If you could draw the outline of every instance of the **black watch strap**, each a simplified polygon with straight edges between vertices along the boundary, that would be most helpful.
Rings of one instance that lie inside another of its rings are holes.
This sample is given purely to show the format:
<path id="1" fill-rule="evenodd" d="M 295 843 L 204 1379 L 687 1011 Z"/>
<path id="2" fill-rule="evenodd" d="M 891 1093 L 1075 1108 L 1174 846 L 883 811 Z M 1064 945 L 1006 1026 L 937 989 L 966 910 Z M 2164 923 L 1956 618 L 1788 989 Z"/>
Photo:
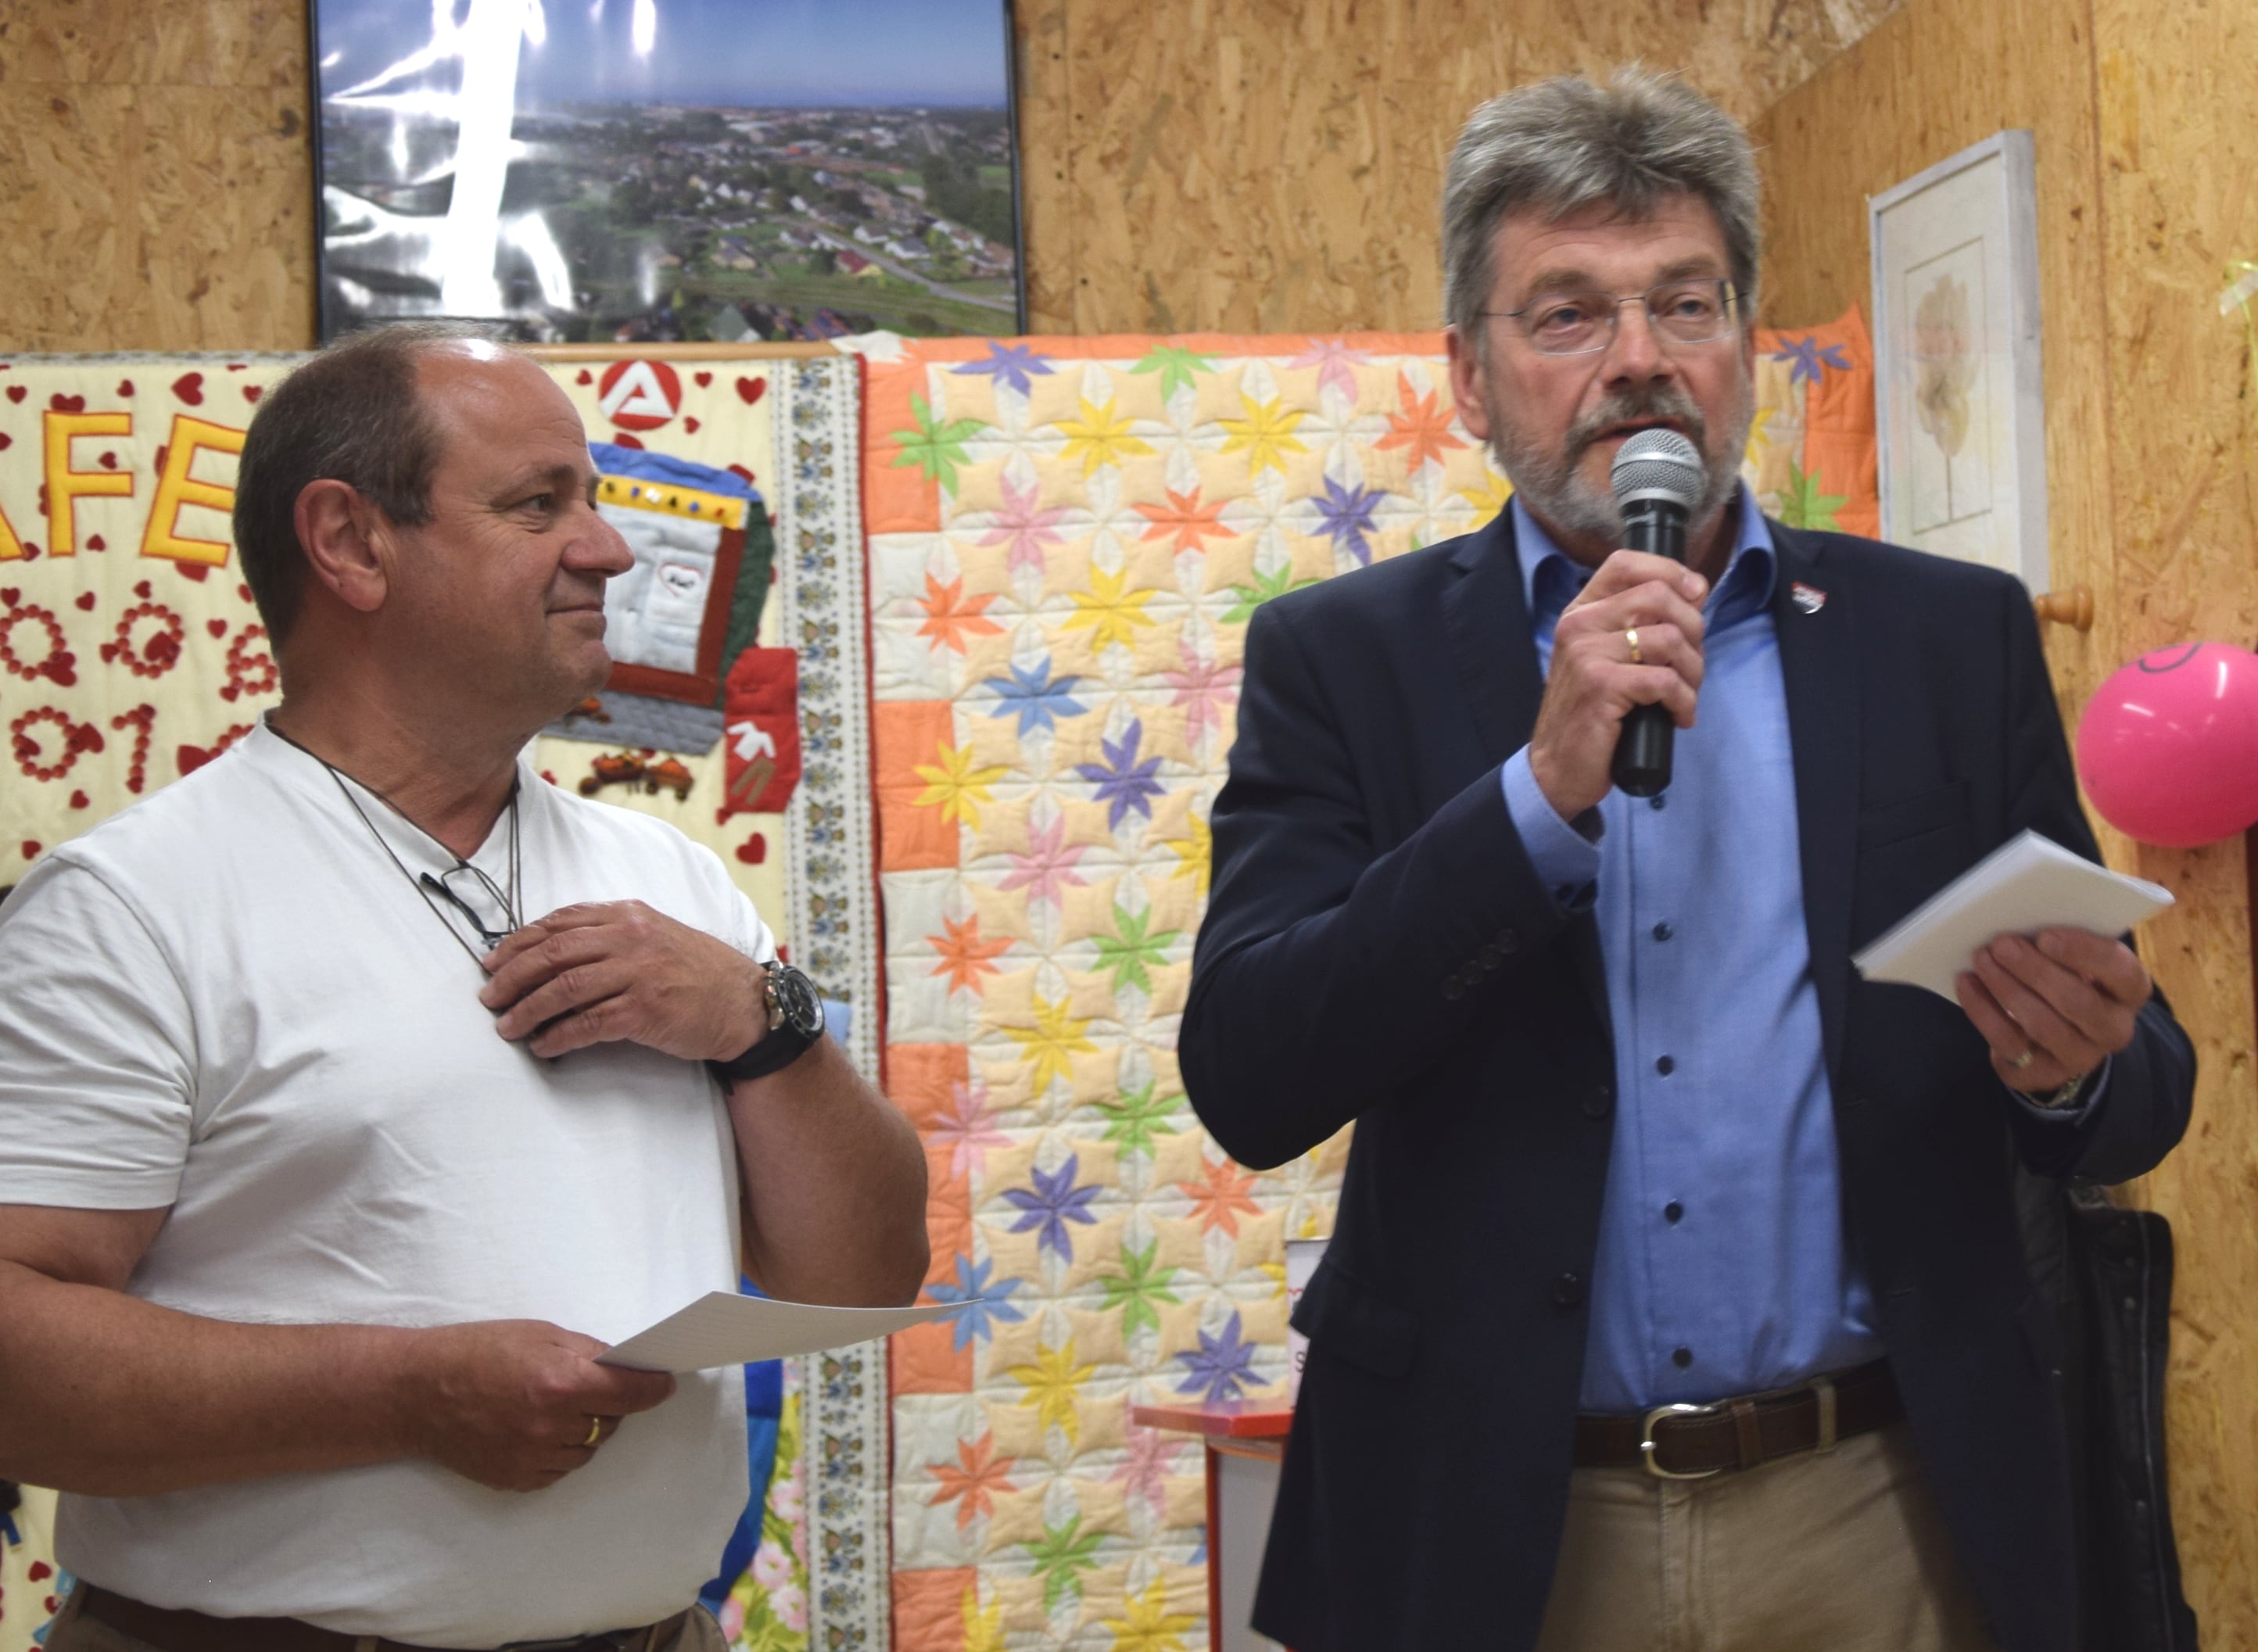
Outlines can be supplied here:
<path id="1" fill-rule="evenodd" d="M 780 960 L 766 962 L 763 994 L 768 1024 L 766 1032 L 746 1050 L 729 1060 L 707 1062 L 710 1068 L 725 1087 L 732 1083 L 767 1076 L 793 1063 L 825 1034 L 825 1018 L 820 995 L 806 975 Z"/>
<path id="2" fill-rule="evenodd" d="M 813 1046 L 820 1034 L 808 1035 L 788 1023 L 770 1031 L 740 1055 L 727 1061 L 708 1061 L 707 1066 L 725 1087 L 735 1082 L 763 1077 L 788 1067 Z"/>

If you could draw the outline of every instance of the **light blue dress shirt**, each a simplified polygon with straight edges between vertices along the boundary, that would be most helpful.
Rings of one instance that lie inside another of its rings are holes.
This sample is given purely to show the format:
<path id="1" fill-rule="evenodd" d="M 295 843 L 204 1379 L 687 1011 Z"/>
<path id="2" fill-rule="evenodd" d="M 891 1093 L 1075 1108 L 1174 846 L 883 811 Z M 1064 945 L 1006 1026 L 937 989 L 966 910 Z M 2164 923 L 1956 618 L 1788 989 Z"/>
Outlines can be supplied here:
<path id="1" fill-rule="evenodd" d="M 1525 748 L 1502 770 L 1507 806 L 1535 868 L 1567 906 L 1594 902 L 1613 1025 L 1618 1105 L 1594 1274 L 1581 1407 L 1615 1414 L 1769 1390 L 1880 1357 L 1870 1287 L 1846 1247 L 1835 1126 L 1805 921 L 1794 777 L 1785 691 L 1771 606 L 1777 560 L 1766 521 L 1743 494 L 1737 543 L 1706 606 L 1705 674 L 1696 727 L 1676 734 L 1672 786 L 1652 800 L 1611 792 L 1600 805 L 1602 835 L 1592 843 L 1560 819 L 1533 780 Z M 1515 500 L 1510 506 L 1540 669 L 1549 672 L 1555 623 L 1589 575 L 1564 555 Z"/>

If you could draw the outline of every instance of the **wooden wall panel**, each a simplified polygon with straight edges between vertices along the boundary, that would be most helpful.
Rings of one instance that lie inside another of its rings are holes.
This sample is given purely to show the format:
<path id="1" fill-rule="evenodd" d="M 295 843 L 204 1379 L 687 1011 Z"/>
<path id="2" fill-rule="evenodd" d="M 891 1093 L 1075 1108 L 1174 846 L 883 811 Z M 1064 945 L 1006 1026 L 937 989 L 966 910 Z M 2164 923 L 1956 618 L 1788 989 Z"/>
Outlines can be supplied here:
<path id="1" fill-rule="evenodd" d="M 163 0 L 146 5 L 87 0 L 0 0 L 0 347 L 15 350 L 291 349 L 310 346 L 314 335 L 311 160 L 303 0 Z"/>
<path id="2" fill-rule="evenodd" d="M 1600 7 L 1555 0 L 1477 8 L 1446 0 L 1019 0 L 1024 151 L 1028 159 L 1031 321 L 1038 330 L 1090 334 L 1118 330 L 1414 329 L 1435 326 L 1439 314 L 1438 209 L 1442 171 L 1452 138 L 1474 104 L 1522 81 L 1570 70 L 1597 74 L 1632 57 L 1676 66 L 1738 114 L 1753 116 L 1886 15 L 1896 0 L 1748 0 L 1694 8 L 1668 0 L 1622 0 Z"/>
<path id="3" fill-rule="evenodd" d="M 2006 125 L 2036 133 L 2054 584 L 2091 585 L 2098 613 L 2089 637 L 2051 627 L 2048 646 L 2068 718 L 2124 659 L 2181 639 L 2258 642 L 2258 521 L 2248 373 L 2239 323 L 2217 314 L 2228 259 L 2258 257 L 2258 141 L 2230 116 L 2258 96 L 2258 22 L 2246 5 L 2157 9 L 2121 0 L 2065 6 L 2048 0 L 1914 0 L 1762 120 L 1772 222 L 1767 308 L 1800 320 L 1830 315 L 1869 294 L 1865 197 Z M 2204 1072 L 2191 1138 L 2160 1171 L 2128 1191 L 2172 1218 L 2180 1258 L 2169 1403 L 2174 1502 L 2190 1593 L 2209 1646 L 2258 1646 L 2258 1112 L 2254 1112 L 2250 890 L 2240 843 L 2180 854 L 2103 833 L 2112 862 L 2173 887 L 2181 904 L 2146 933 L 2144 953 L 2198 1046 Z"/>

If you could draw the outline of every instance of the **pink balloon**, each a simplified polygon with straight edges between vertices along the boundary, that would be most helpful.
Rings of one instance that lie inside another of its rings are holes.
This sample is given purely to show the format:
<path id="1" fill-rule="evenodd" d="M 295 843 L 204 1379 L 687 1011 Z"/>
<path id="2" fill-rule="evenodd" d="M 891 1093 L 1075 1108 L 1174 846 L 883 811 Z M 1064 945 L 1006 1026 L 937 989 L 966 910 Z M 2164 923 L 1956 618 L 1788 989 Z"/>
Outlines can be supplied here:
<path id="1" fill-rule="evenodd" d="M 2258 823 L 2258 654 L 2219 642 L 2197 642 L 2152 652 L 2113 673 L 2089 701 L 2078 727 L 2076 748 L 2078 773 L 2096 808 L 2111 824 L 2136 840 L 2164 847 L 2193 847 L 2238 834 Z"/>

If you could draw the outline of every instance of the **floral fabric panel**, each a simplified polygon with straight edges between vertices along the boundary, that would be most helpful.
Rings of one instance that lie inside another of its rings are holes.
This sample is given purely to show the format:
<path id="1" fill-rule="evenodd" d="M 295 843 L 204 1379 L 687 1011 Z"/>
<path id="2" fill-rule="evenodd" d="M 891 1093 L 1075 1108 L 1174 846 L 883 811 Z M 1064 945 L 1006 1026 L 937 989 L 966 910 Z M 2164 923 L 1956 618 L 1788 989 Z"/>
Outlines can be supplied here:
<path id="1" fill-rule="evenodd" d="M 1282 1240 L 1330 1231 L 1347 1139 L 1267 1173 L 1232 1163 L 1189 1112 L 1174 1048 L 1211 867 L 1208 817 L 1234 736 L 1245 629 L 1258 606 L 1284 592 L 1474 528 L 1502 508 L 1508 489 L 1455 415 L 1438 336 L 863 341 L 876 776 L 886 956 L 888 1088 L 923 1130 L 931 1165 L 932 1299 L 968 1303 L 962 1315 L 892 1339 L 896 1652 L 1046 1647 L 1154 1652 L 1206 1644 L 1202 1453 L 1189 1439 L 1133 1426 L 1132 1403 L 1278 1400 L 1286 1368 Z"/>
<path id="2" fill-rule="evenodd" d="M 1756 330 L 1757 405 L 1743 474 L 1766 514 L 1792 527 L 1878 536 L 1880 532 L 1874 369 L 1871 340 L 1857 307 L 1826 326 L 1799 330 Z"/>

